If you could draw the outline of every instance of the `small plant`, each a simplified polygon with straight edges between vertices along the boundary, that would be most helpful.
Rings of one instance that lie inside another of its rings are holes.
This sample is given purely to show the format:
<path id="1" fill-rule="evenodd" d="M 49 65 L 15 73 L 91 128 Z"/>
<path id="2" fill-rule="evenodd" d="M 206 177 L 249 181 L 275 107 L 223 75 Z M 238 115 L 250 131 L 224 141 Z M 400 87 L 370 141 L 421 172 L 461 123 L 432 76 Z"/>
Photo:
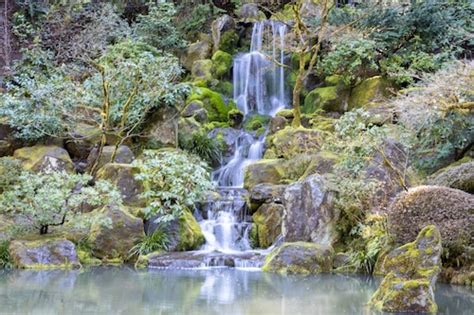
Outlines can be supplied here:
<path id="1" fill-rule="evenodd" d="M 10 258 L 9 249 L 9 241 L 7 240 L 2 240 L 4 241 L 0 241 L 0 268 L 9 269 L 13 266 L 12 265 Z"/>
<path id="2" fill-rule="evenodd" d="M 180 136 L 179 140 L 179 144 L 180 148 L 198 156 L 203 160 L 207 162 L 212 165 L 219 163 L 222 157 L 221 150 L 222 152 L 222 144 L 217 139 L 209 137 L 205 132 L 196 132 L 198 133 L 193 133 L 190 137 Z"/>
<path id="3" fill-rule="evenodd" d="M 147 235 L 138 243 L 133 247 L 131 249 L 129 253 L 129 257 L 139 256 L 146 255 L 155 251 L 161 250 L 165 250 L 165 251 L 169 249 L 170 241 L 168 234 L 168 230 L 165 223 L 160 223 L 157 228 L 151 235 Z"/>

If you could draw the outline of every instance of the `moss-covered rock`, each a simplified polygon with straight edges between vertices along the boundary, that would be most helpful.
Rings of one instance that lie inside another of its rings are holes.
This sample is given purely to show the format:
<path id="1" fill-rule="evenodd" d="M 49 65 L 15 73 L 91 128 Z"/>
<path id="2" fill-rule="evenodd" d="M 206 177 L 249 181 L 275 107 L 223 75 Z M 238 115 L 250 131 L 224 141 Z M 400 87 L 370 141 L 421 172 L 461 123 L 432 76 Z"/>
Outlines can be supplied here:
<path id="1" fill-rule="evenodd" d="M 26 170 L 38 172 L 47 172 L 59 171 L 74 172 L 74 165 L 67 151 L 60 147 L 52 145 L 49 146 L 45 145 L 34 145 L 36 146 L 27 147 L 15 150 L 14 154 L 14 158 L 20 160 L 22 167 Z"/>
<path id="2" fill-rule="evenodd" d="M 110 260 L 125 261 L 129 256 L 130 249 L 142 239 L 144 235 L 144 228 L 142 220 L 130 214 L 123 209 L 113 206 L 105 206 L 99 213 L 106 218 L 107 222 L 94 222 L 91 228 L 89 237 L 88 239 L 91 245 L 92 252 L 95 257 L 105 260 Z"/>
<path id="3" fill-rule="evenodd" d="M 72 138 L 65 141 L 65 147 L 73 159 L 75 158 L 80 159 L 86 159 L 93 147 L 100 142 L 102 134 L 100 128 L 96 125 L 92 125 L 80 123 L 73 127 L 72 134 Z"/>
<path id="4" fill-rule="evenodd" d="M 371 299 L 370 304 L 379 311 L 392 312 L 413 312 L 434 313 L 438 310 L 435 302 L 433 290 L 436 280 L 441 269 L 441 257 L 442 249 L 440 232 L 435 226 L 431 225 L 424 228 L 419 234 L 414 242 L 406 244 L 394 250 L 385 256 L 381 266 L 384 272 L 388 273 Z"/>
<path id="5" fill-rule="evenodd" d="M 226 52 L 219 50 L 213 54 L 212 59 L 211 57 L 214 67 L 215 75 L 219 78 L 227 76 L 230 72 L 232 65 L 233 60 L 232 55 Z"/>
<path id="6" fill-rule="evenodd" d="M 114 152 L 117 148 L 114 146 L 105 146 L 99 159 L 98 164 L 98 169 L 102 168 L 106 164 L 111 162 L 123 164 L 131 164 L 135 157 L 133 153 L 129 147 L 125 145 L 122 145 L 118 147 L 115 157 L 113 162 L 112 157 Z M 98 152 L 97 148 L 94 148 L 89 155 L 87 159 L 87 170 L 90 170 L 94 164 L 97 158 Z"/>
<path id="7" fill-rule="evenodd" d="M 267 203 L 281 203 L 286 185 L 275 185 L 266 183 L 262 183 L 252 187 L 249 193 L 249 197 L 250 207 L 252 211 L 257 210 L 262 204 Z"/>
<path id="8" fill-rule="evenodd" d="M 248 189 L 262 183 L 279 184 L 284 177 L 284 170 L 282 166 L 283 161 L 279 159 L 264 159 L 248 165 L 245 169 L 244 182 L 244 187 Z"/>
<path id="9" fill-rule="evenodd" d="M 140 196 L 143 191 L 143 186 L 141 182 L 135 179 L 136 174 L 138 173 L 138 169 L 129 164 L 109 163 L 98 171 L 97 178 L 107 180 L 113 183 L 118 188 L 121 193 L 124 204 L 133 207 L 145 207 L 145 200 Z"/>
<path id="10" fill-rule="evenodd" d="M 232 109 L 234 110 L 229 111 L 228 116 L 229 125 L 230 127 L 238 129 L 241 128 L 244 119 L 244 115 L 240 110 L 236 109 Z"/>
<path id="11" fill-rule="evenodd" d="M 267 150 L 265 154 L 265 158 L 283 158 L 290 159 L 299 154 L 305 153 L 306 154 L 319 152 L 321 139 L 320 138 L 320 133 L 316 130 L 301 128 L 286 127 L 273 135 L 267 138 Z"/>
<path id="12" fill-rule="evenodd" d="M 257 211 L 252 215 L 252 217 L 254 224 L 252 228 L 254 235 L 255 242 L 257 246 L 262 248 L 266 248 L 272 245 L 281 233 L 281 226 L 284 209 L 283 205 L 274 203 L 265 203 L 259 207 Z"/>
<path id="13" fill-rule="evenodd" d="M 372 102 L 380 101 L 388 97 L 390 85 L 388 81 L 380 76 L 374 76 L 376 77 L 369 78 L 361 82 L 356 86 L 352 90 L 349 99 L 349 109 L 352 109 L 362 107 Z"/>
<path id="14" fill-rule="evenodd" d="M 218 50 L 225 52 L 232 55 L 236 52 L 239 40 L 239 36 L 235 30 L 230 30 L 221 34 L 221 36 L 217 49 Z"/>
<path id="15" fill-rule="evenodd" d="M 212 38 L 214 46 L 214 52 L 218 51 L 219 46 L 221 41 L 222 34 L 228 31 L 236 29 L 235 28 L 235 23 L 234 19 L 230 16 L 226 14 L 224 14 L 212 22 L 211 27 Z"/>
<path id="16" fill-rule="evenodd" d="M 181 61 L 183 65 L 187 70 L 191 71 L 195 61 L 209 58 L 212 50 L 211 43 L 210 39 L 204 39 L 191 44 L 187 49 L 186 53 L 181 57 Z"/>
<path id="17" fill-rule="evenodd" d="M 78 268 L 81 266 L 77 255 L 75 245 L 70 241 L 63 239 L 53 239 L 43 239 L 32 241 L 26 241 L 20 240 L 12 241 L 9 246 L 9 252 L 11 261 L 14 266 L 18 268 L 31 269 L 61 269 Z"/>
<path id="18" fill-rule="evenodd" d="M 258 21 L 265 20 L 266 18 L 265 14 L 259 10 L 258 5 L 254 3 L 248 3 L 243 5 L 242 5 L 237 14 L 241 22 L 248 23 L 253 23 Z"/>
<path id="19" fill-rule="evenodd" d="M 262 269 L 265 272 L 273 272 L 283 274 L 315 274 L 323 272 L 328 272 L 331 270 L 334 253 L 333 249 L 329 246 L 324 246 L 314 243 L 297 242 L 293 243 L 285 243 L 273 250 L 266 258 L 265 263 Z"/>
<path id="20" fill-rule="evenodd" d="M 176 147 L 177 143 L 177 131 L 178 119 L 179 115 L 176 107 L 170 106 L 162 106 L 151 115 L 147 120 L 146 125 L 145 132 L 148 136 L 148 139 L 152 141 L 155 148 L 158 147 L 160 148 L 165 147 Z"/>
<path id="21" fill-rule="evenodd" d="M 229 111 L 236 107 L 226 105 L 222 96 L 218 93 L 210 89 L 202 87 L 196 87 L 191 95 L 188 97 L 187 101 L 188 105 L 191 102 L 196 100 L 201 101 L 205 109 L 208 111 L 209 121 L 216 121 L 223 122 L 227 121 Z"/>
<path id="22" fill-rule="evenodd" d="M 192 68 L 191 73 L 193 80 L 201 82 L 209 82 L 213 79 L 214 75 L 214 64 L 212 60 L 210 59 L 204 59 L 202 60 L 196 60 L 193 64 Z"/>
<path id="23" fill-rule="evenodd" d="M 244 129 L 247 131 L 256 131 L 267 125 L 270 119 L 270 116 L 265 115 L 255 114 L 246 119 L 244 123 Z"/>
<path id="24" fill-rule="evenodd" d="M 398 243 L 404 243 L 413 239 L 422 228 L 428 224 L 436 225 L 439 229 L 442 237 L 443 246 L 449 253 L 450 259 L 454 260 L 465 252 L 467 247 L 473 245 L 474 217 L 474 195 L 458 190 L 450 188 L 437 186 L 418 186 L 401 193 L 396 198 L 390 206 L 388 210 L 388 229 Z"/>
<path id="25" fill-rule="evenodd" d="M 340 107 L 344 107 L 339 98 L 337 86 L 329 86 L 327 87 L 319 87 L 313 90 L 307 94 L 304 100 L 304 103 L 301 109 L 303 113 L 311 114 L 320 111 L 340 111 Z"/>
<path id="26" fill-rule="evenodd" d="M 469 193 L 474 194 L 474 161 L 466 159 L 466 163 L 455 163 L 455 165 L 451 165 L 437 172 L 428 178 L 427 184 L 432 185 L 443 186 L 457 189 L 462 190 Z"/>

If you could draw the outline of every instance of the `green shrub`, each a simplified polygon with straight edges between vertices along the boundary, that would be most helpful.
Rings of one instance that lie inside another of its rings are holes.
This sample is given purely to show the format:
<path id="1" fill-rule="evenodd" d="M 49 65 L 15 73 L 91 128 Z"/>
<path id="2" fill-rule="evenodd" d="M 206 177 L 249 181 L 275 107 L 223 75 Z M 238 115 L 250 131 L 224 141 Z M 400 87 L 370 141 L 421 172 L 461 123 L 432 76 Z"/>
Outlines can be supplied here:
<path id="1" fill-rule="evenodd" d="M 3 240 L 1 241 L 0 242 L 0 268 L 7 269 L 8 269 L 12 268 L 12 264 L 10 259 L 9 248 L 9 241 L 7 240 Z"/>
<path id="2" fill-rule="evenodd" d="M 179 140 L 179 146 L 180 148 L 198 156 L 203 160 L 212 165 L 219 163 L 222 157 L 221 150 L 222 152 L 222 144 L 217 139 L 209 137 L 206 132 L 196 132 L 189 136 L 188 137 L 180 135 Z"/>
<path id="3" fill-rule="evenodd" d="M 151 235 L 145 235 L 143 239 L 133 247 L 130 249 L 129 257 L 139 256 L 146 255 L 155 251 L 164 250 L 168 250 L 170 243 L 169 234 L 165 224 L 161 223 L 157 228 Z"/>
<path id="4" fill-rule="evenodd" d="M 204 194 L 212 188 L 210 179 L 210 175 L 207 169 L 207 165 L 196 157 L 179 150 L 168 150 L 164 149 L 159 151 L 149 150 L 144 151 L 142 158 L 134 161 L 133 165 L 139 169 L 136 179 L 143 182 L 145 190 L 143 196 L 147 201 L 147 206 L 145 209 L 145 217 L 150 218 L 157 215 L 159 216 L 158 222 L 168 222 L 180 217 L 186 209 L 194 207 L 195 203 L 202 199 Z"/>

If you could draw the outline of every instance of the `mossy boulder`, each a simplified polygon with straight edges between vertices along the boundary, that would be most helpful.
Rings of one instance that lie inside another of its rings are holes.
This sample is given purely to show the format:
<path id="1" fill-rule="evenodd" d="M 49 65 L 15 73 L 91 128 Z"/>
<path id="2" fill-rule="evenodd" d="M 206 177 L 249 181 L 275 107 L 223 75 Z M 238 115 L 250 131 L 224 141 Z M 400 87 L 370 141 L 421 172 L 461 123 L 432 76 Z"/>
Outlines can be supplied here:
<path id="1" fill-rule="evenodd" d="M 437 172 L 431 176 L 427 180 L 427 184 L 432 185 L 443 186 L 457 189 L 462 190 L 469 193 L 474 194 L 474 161 L 471 160 L 464 163 L 457 163 L 454 165 L 449 166 Z"/>
<path id="2" fill-rule="evenodd" d="M 218 46 L 217 45 L 217 50 L 219 50 L 229 54 L 232 55 L 236 52 L 239 41 L 239 37 L 238 33 L 234 30 L 230 30 L 221 34 L 220 40 Z"/>
<path id="3" fill-rule="evenodd" d="M 229 111 L 236 107 L 231 106 L 227 106 L 224 100 L 220 94 L 210 89 L 202 87 L 196 87 L 191 95 L 187 98 L 187 105 L 191 102 L 196 100 L 201 101 L 208 114 L 209 121 L 216 121 L 223 122 L 227 121 Z"/>
<path id="4" fill-rule="evenodd" d="M 211 53 L 212 48 L 211 46 L 210 39 L 204 39 L 191 44 L 187 49 L 185 53 L 181 58 L 181 61 L 183 65 L 187 70 L 191 71 L 195 61 L 209 58 Z"/>
<path id="5" fill-rule="evenodd" d="M 337 86 L 328 86 L 326 87 L 319 87 L 313 90 L 306 95 L 302 108 L 302 112 L 309 114 L 316 113 L 320 111 L 333 112 L 343 112 L 347 110 L 347 98 L 348 94 L 347 90 L 342 89 Z"/>
<path id="6" fill-rule="evenodd" d="M 377 102 L 383 100 L 389 96 L 389 89 L 391 86 L 388 81 L 380 76 L 376 76 L 364 80 L 354 87 L 351 92 L 349 99 L 349 109 L 359 108 L 364 106 L 372 102 Z"/>
<path id="7" fill-rule="evenodd" d="M 432 224 L 437 226 L 442 236 L 443 247 L 449 252 L 450 259 L 455 259 L 466 251 L 468 246 L 472 246 L 474 235 L 471 231 L 474 231 L 474 195 L 455 189 L 437 186 L 418 186 L 401 193 L 396 198 L 390 206 L 388 210 L 388 228 L 390 233 L 398 243 L 402 244 L 415 238 L 417 234 L 422 228 L 428 224 Z"/>
<path id="8" fill-rule="evenodd" d="M 275 184 L 279 184 L 284 177 L 284 170 L 282 166 L 283 160 L 277 159 L 264 159 L 251 164 L 250 164 L 245 168 L 244 183 L 244 187 L 248 189 L 258 184 L 264 183 Z"/>
<path id="9" fill-rule="evenodd" d="M 281 158 L 290 159 L 299 154 L 305 153 L 306 154 L 319 152 L 321 140 L 320 133 L 316 130 L 308 129 L 300 127 L 300 128 L 287 127 L 267 138 L 267 150 L 265 154 L 265 158 Z"/>
<path id="10" fill-rule="evenodd" d="M 115 150 L 116 150 L 116 146 L 105 146 L 99 159 L 98 164 L 98 169 L 102 168 L 102 167 L 108 163 L 112 163 L 128 164 L 132 163 L 135 158 L 134 154 L 129 147 L 125 145 L 122 145 L 117 148 L 117 151 L 113 162 L 112 157 Z M 94 148 L 89 155 L 87 159 L 87 170 L 90 170 L 93 166 L 95 162 L 98 157 L 98 152 L 97 148 Z"/>
<path id="11" fill-rule="evenodd" d="M 262 205 L 265 203 L 281 203 L 286 186 L 284 185 L 276 185 L 265 183 L 264 183 L 253 186 L 249 192 L 249 199 L 251 210 L 255 211 Z"/>
<path id="12" fill-rule="evenodd" d="M 212 38 L 214 46 L 214 52 L 218 51 L 220 44 L 222 36 L 222 34 L 228 31 L 234 30 L 236 25 L 234 19 L 230 16 L 226 14 L 224 14 L 212 22 L 211 27 Z"/>
<path id="13" fill-rule="evenodd" d="M 75 128 L 72 131 L 72 138 L 65 141 L 65 147 L 71 156 L 73 158 L 82 159 L 86 159 L 93 147 L 100 142 L 102 134 L 100 128 L 96 125 L 92 125 L 80 123 L 73 127 Z"/>
<path id="14" fill-rule="evenodd" d="M 233 60 L 232 55 L 226 52 L 219 50 L 213 54 L 212 58 L 211 58 L 213 63 L 215 75 L 219 78 L 221 78 L 227 76 L 230 72 L 232 66 Z"/>
<path id="15" fill-rule="evenodd" d="M 11 242 L 9 246 L 9 252 L 12 263 L 16 268 L 33 269 L 61 269 L 78 268 L 81 266 L 79 261 L 74 243 L 65 239 L 42 239 L 34 241 L 16 240 Z"/>
<path id="16" fill-rule="evenodd" d="M 404 245 L 394 250 L 384 257 L 384 260 L 381 265 L 384 272 L 388 273 L 371 299 L 370 303 L 376 310 L 387 312 L 409 312 L 434 313 L 438 310 L 434 298 L 434 286 L 439 273 L 441 269 L 441 257 L 442 249 L 440 232 L 435 226 L 431 225 L 426 227 L 420 232 L 415 241 Z"/>
<path id="17" fill-rule="evenodd" d="M 262 269 L 265 272 L 273 272 L 283 274 L 302 274 L 307 275 L 312 274 L 316 274 L 330 271 L 332 267 L 332 262 L 334 254 L 332 247 L 314 243 L 298 242 L 292 243 L 284 243 L 280 246 L 274 249 L 266 258 L 265 263 Z"/>
<path id="18" fill-rule="evenodd" d="M 261 205 L 258 209 L 252 216 L 253 221 L 252 232 L 256 241 L 254 245 L 262 248 L 266 248 L 272 245 L 277 239 L 281 233 L 281 228 L 282 220 L 284 209 L 283 205 L 275 203 L 266 203 Z"/>
<path id="19" fill-rule="evenodd" d="M 232 109 L 234 110 L 229 111 L 228 116 L 229 125 L 230 127 L 238 129 L 242 127 L 242 124 L 244 119 L 244 115 L 241 111 L 237 109 Z"/>
<path id="20" fill-rule="evenodd" d="M 169 222 L 166 228 L 168 233 L 169 242 L 168 251 L 185 251 L 198 249 L 205 241 L 205 239 L 199 224 L 189 210 L 185 210 L 180 217 Z M 158 216 L 146 221 L 145 227 L 146 233 L 149 235 L 153 233 L 158 227 L 156 221 L 159 217 Z"/>
<path id="21" fill-rule="evenodd" d="M 241 7 L 237 13 L 238 16 L 241 22 L 248 23 L 252 23 L 257 22 L 263 20 L 267 19 L 266 18 L 265 14 L 261 11 L 259 9 L 257 4 L 253 3 L 249 3 L 241 6 Z"/>
<path id="22" fill-rule="evenodd" d="M 14 158 L 20 160 L 22 167 L 26 170 L 45 173 L 59 171 L 74 172 L 74 165 L 67 151 L 60 147 L 52 145 L 34 145 L 36 146 L 27 147 L 15 150 L 14 154 Z"/>
<path id="23" fill-rule="evenodd" d="M 270 120 L 270 116 L 265 115 L 255 114 L 246 119 L 243 126 L 246 131 L 256 131 L 266 126 Z"/>
<path id="24" fill-rule="evenodd" d="M 184 109 L 181 114 L 182 118 L 194 118 L 195 122 L 200 123 L 206 123 L 208 120 L 208 113 L 204 106 L 203 102 L 196 100 L 195 100 L 186 105 Z M 181 132 L 182 123 L 181 119 L 179 122 L 178 120 L 178 131 Z"/>
<path id="25" fill-rule="evenodd" d="M 137 207 L 145 207 L 145 200 L 141 196 L 144 190 L 141 182 L 135 179 L 138 172 L 138 169 L 129 164 L 112 163 L 108 163 L 101 168 L 97 175 L 98 179 L 108 180 L 118 188 L 122 196 L 122 200 L 126 206 Z"/>
<path id="26" fill-rule="evenodd" d="M 99 210 L 99 214 L 105 218 L 106 222 L 96 221 L 91 227 L 90 234 L 88 239 L 91 245 L 93 255 L 98 258 L 105 260 L 109 260 L 124 261 L 128 259 L 130 250 L 133 246 L 143 239 L 144 235 L 144 230 L 143 221 L 127 212 L 125 209 L 115 206 L 107 206 Z"/>
<path id="27" fill-rule="evenodd" d="M 214 64 L 212 60 L 210 59 L 204 59 L 202 60 L 198 60 L 194 62 L 192 67 L 191 74 L 193 78 L 194 81 L 203 82 L 211 82 L 214 76 Z"/>
<path id="28" fill-rule="evenodd" d="M 283 195 L 284 213 L 282 227 L 282 234 L 286 241 L 294 242 L 297 241 L 309 241 L 321 244 L 331 245 L 336 241 L 338 236 L 336 224 L 341 214 L 334 205 L 334 200 L 335 194 L 329 188 L 325 180 L 322 176 L 316 174 L 308 177 L 303 180 L 287 186 Z"/>

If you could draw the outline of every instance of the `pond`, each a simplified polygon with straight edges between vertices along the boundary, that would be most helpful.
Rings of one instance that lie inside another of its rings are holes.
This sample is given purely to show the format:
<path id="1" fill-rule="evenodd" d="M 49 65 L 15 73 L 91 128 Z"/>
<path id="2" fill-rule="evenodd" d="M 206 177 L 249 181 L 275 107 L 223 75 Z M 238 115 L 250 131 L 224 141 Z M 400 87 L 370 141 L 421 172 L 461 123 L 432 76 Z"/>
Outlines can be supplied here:
<path id="1" fill-rule="evenodd" d="M 375 290 L 379 280 L 373 278 L 338 275 L 324 275 L 307 277 L 295 276 L 282 276 L 253 271 L 229 269 L 183 270 L 149 270 L 137 271 L 131 268 L 98 267 L 84 270 L 60 271 L 37 271 L 19 270 L 5 271 L 0 274 L 0 314 L 174 314 L 222 314 L 229 315 L 252 314 L 262 315 L 271 314 L 325 314 L 375 314 L 367 308 L 365 304 Z M 436 297 L 441 313 L 457 315 L 472 314 L 474 294 L 469 288 L 438 284 L 436 291 Z"/>

